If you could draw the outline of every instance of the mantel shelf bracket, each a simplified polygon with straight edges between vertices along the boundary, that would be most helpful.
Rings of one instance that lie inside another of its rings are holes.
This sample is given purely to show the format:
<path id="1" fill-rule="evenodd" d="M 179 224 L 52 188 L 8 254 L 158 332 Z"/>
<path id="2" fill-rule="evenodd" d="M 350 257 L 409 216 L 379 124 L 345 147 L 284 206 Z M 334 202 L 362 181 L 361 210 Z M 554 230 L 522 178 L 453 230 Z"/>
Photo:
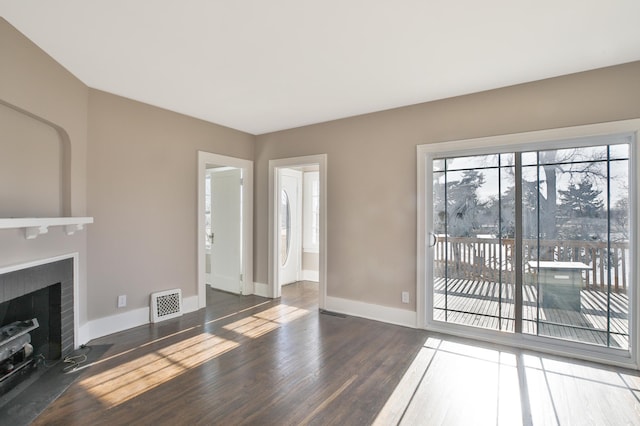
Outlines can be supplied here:
<path id="1" fill-rule="evenodd" d="M 25 236 L 27 240 L 35 239 L 36 238 L 40 235 L 48 233 L 48 226 L 44 225 L 42 225 L 43 226 L 29 227 L 25 228 Z"/>
<path id="2" fill-rule="evenodd" d="M 72 235 L 76 232 L 78 231 L 82 231 L 84 228 L 84 224 L 79 223 L 79 224 L 66 225 L 65 228 L 65 232 L 68 236 Z"/>
<path id="3" fill-rule="evenodd" d="M 93 217 L 55 217 L 51 218 L 0 218 L 0 229 L 24 229 L 25 237 L 28 240 L 32 240 L 43 234 L 48 233 L 50 227 L 60 226 L 64 228 L 65 234 L 69 236 L 83 230 L 86 224 L 93 224 Z"/>

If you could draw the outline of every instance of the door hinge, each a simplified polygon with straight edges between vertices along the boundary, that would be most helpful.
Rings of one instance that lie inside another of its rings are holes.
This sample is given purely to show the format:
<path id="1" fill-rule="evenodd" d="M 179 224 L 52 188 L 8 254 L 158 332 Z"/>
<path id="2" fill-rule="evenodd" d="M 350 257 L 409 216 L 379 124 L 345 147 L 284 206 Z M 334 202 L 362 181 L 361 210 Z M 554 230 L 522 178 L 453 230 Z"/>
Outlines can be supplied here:
<path id="1" fill-rule="evenodd" d="M 240 178 L 240 185 L 242 186 L 244 183 L 244 178 Z"/>
<path id="2" fill-rule="evenodd" d="M 243 274 L 240 274 L 240 281 L 243 281 Z"/>

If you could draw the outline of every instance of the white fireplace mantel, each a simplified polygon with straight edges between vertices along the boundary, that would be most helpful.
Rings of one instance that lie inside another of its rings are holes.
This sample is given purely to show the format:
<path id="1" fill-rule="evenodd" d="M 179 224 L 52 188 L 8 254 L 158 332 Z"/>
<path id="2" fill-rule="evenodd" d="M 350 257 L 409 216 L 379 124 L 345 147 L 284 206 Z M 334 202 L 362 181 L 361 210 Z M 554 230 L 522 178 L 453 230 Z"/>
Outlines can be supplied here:
<path id="1" fill-rule="evenodd" d="M 85 225 L 93 223 L 93 217 L 55 217 L 51 218 L 0 218 L 0 229 L 25 229 L 25 239 L 35 239 L 40 235 L 48 232 L 48 228 L 54 226 L 64 226 L 66 235 L 73 235 L 75 232 L 83 230 Z"/>

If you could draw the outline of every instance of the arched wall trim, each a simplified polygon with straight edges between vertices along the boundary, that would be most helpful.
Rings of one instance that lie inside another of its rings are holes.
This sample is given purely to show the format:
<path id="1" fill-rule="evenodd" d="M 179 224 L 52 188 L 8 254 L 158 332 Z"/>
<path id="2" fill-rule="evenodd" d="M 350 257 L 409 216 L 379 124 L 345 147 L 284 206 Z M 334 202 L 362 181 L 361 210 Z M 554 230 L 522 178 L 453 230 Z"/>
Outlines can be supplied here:
<path id="1" fill-rule="evenodd" d="M 4 101 L 0 98 L 0 104 L 16 112 L 26 116 L 52 128 L 56 132 L 58 136 L 60 155 L 60 169 L 61 171 L 59 184 L 60 188 L 60 202 L 61 216 L 66 217 L 71 216 L 71 143 L 69 135 L 65 129 L 58 125 L 21 108 Z"/>

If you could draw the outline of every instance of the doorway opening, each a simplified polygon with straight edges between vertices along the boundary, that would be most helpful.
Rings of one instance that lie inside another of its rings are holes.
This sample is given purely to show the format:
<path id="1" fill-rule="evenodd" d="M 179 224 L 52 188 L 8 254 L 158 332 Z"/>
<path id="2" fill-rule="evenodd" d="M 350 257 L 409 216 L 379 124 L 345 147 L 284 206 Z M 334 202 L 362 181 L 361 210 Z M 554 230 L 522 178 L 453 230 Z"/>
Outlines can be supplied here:
<path id="1" fill-rule="evenodd" d="M 198 296 L 199 309 L 205 307 L 207 286 L 215 289 L 237 294 L 253 294 L 253 161 L 199 151 L 198 156 Z"/>
<path id="2" fill-rule="evenodd" d="M 282 286 L 302 282 L 318 283 L 318 307 L 323 310 L 326 296 L 326 154 L 269 161 L 269 297 L 280 298 Z"/>

